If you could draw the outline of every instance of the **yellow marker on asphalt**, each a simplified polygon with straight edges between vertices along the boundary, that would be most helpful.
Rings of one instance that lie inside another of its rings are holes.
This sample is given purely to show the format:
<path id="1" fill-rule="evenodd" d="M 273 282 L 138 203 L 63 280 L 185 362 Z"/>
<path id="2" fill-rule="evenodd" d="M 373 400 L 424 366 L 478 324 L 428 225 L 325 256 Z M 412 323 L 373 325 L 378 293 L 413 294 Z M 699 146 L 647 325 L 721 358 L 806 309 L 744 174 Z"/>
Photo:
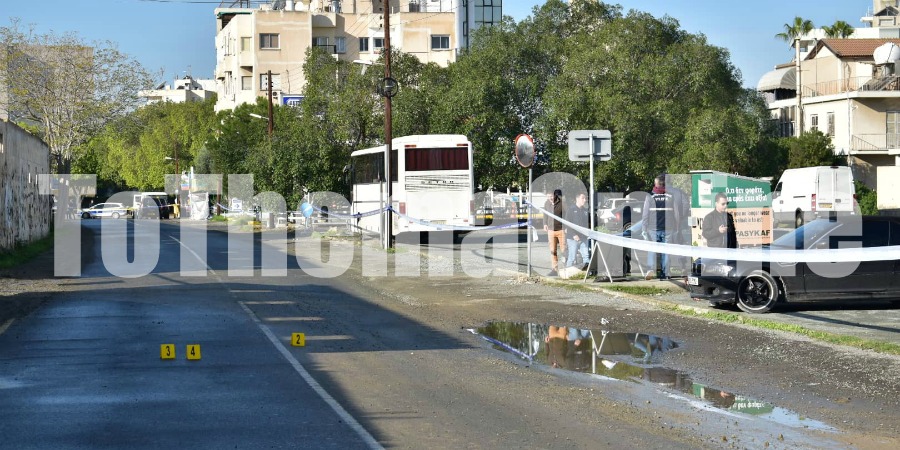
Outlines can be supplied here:
<path id="1" fill-rule="evenodd" d="M 301 347 L 305 346 L 305 334 L 303 333 L 292 333 L 291 341 L 293 346 L 297 347 Z"/>
<path id="2" fill-rule="evenodd" d="M 201 360 L 201 352 L 199 344 L 191 344 L 186 346 L 187 360 Z"/>
<path id="3" fill-rule="evenodd" d="M 176 355 L 175 350 L 175 344 L 162 344 L 160 351 L 160 356 L 162 360 L 171 359 L 175 359 Z"/>

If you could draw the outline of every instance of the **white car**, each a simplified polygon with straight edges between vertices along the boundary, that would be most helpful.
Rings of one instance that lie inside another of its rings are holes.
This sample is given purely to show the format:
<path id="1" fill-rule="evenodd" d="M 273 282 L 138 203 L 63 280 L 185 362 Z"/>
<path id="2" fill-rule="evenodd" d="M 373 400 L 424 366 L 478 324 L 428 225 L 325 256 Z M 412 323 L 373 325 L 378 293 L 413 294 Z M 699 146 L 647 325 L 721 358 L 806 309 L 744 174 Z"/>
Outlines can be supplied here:
<path id="1" fill-rule="evenodd" d="M 131 214 L 130 209 L 121 203 L 102 203 L 91 206 L 90 208 L 82 210 L 81 215 L 82 219 L 99 218 L 103 218 L 107 217 L 115 219 L 122 218 L 128 218 Z"/>

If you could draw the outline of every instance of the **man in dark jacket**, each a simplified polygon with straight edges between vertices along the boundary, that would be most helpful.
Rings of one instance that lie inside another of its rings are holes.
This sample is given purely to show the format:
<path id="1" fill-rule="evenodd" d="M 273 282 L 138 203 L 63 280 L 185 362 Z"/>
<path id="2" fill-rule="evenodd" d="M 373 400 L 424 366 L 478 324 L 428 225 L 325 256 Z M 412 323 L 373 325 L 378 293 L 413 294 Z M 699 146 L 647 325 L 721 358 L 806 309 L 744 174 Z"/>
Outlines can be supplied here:
<path id="1" fill-rule="evenodd" d="M 732 214 L 727 212 L 727 208 L 728 202 L 727 197 L 724 193 L 720 192 L 715 195 L 715 209 L 705 216 L 702 223 L 702 235 L 706 241 L 707 247 L 732 248 L 737 248 L 737 241 L 734 220 Z"/>
<path id="2" fill-rule="evenodd" d="M 575 265 L 576 261 L 576 253 L 580 253 L 582 257 L 582 265 L 581 270 L 585 270 L 589 263 L 589 248 L 586 235 L 577 231 L 573 228 L 567 227 L 566 232 L 568 255 L 566 263 L 567 268 Z M 574 205 L 567 210 L 565 220 L 581 227 L 589 229 L 590 225 L 590 213 L 586 205 L 586 194 L 582 192 L 577 195 L 575 201 Z"/>
<path id="3" fill-rule="evenodd" d="M 550 250 L 552 270 L 549 276 L 556 276 L 558 273 L 558 260 L 557 245 L 561 252 L 564 256 L 567 252 L 565 234 L 562 222 L 551 217 L 545 215 L 544 225 L 544 229 L 548 234 L 548 241 Z M 556 189 L 545 204 L 545 210 L 564 220 L 565 209 L 562 202 L 562 190 Z"/>
<path id="4" fill-rule="evenodd" d="M 642 212 L 643 225 L 646 234 L 645 238 L 655 242 L 664 243 L 673 243 L 673 238 L 677 233 L 682 220 L 682 208 L 683 200 L 677 191 L 667 193 L 665 183 L 665 175 L 658 175 L 654 181 L 654 187 L 650 196 L 646 197 Z M 657 254 L 653 252 L 648 252 L 648 271 L 646 279 L 653 279 L 655 270 L 660 280 L 668 279 L 669 258 L 668 254 L 662 253 L 660 268 L 656 270 Z"/>

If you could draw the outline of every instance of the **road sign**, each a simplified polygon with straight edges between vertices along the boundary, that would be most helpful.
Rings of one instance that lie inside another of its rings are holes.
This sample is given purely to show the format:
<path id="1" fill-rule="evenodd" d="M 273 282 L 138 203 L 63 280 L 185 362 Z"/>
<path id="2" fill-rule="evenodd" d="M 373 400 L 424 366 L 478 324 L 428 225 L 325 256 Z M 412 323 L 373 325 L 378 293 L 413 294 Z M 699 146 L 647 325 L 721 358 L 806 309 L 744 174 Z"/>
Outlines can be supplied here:
<path id="1" fill-rule="evenodd" d="M 528 168 L 532 166 L 535 158 L 535 153 L 533 140 L 529 134 L 521 134 L 515 138 L 515 156 L 519 164 L 524 168 Z"/>
<path id="2" fill-rule="evenodd" d="M 595 160 L 604 161 L 610 160 L 612 155 L 611 134 L 610 130 L 574 130 L 569 132 L 568 138 L 569 158 L 572 161 L 586 161 L 591 159 L 592 152 Z"/>

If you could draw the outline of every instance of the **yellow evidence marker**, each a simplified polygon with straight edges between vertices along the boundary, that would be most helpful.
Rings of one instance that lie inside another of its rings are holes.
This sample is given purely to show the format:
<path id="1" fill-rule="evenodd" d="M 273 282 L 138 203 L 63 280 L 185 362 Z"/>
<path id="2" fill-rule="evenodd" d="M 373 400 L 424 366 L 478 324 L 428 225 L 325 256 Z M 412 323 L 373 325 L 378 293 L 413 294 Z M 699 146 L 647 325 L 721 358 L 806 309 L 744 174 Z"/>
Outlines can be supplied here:
<path id="1" fill-rule="evenodd" d="M 297 347 L 301 347 L 305 346 L 305 334 L 303 333 L 292 333 L 291 341 L 292 345 L 293 346 Z"/>
<path id="2" fill-rule="evenodd" d="M 186 346 L 187 360 L 201 360 L 201 352 L 199 344 L 190 344 Z"/>
<path id="3" fill-rule="evenodd" d="M 171 359 L 176 359 L 175 344 L 162 344 L 160 350 L 160 356 L 162 360 Z"/>

